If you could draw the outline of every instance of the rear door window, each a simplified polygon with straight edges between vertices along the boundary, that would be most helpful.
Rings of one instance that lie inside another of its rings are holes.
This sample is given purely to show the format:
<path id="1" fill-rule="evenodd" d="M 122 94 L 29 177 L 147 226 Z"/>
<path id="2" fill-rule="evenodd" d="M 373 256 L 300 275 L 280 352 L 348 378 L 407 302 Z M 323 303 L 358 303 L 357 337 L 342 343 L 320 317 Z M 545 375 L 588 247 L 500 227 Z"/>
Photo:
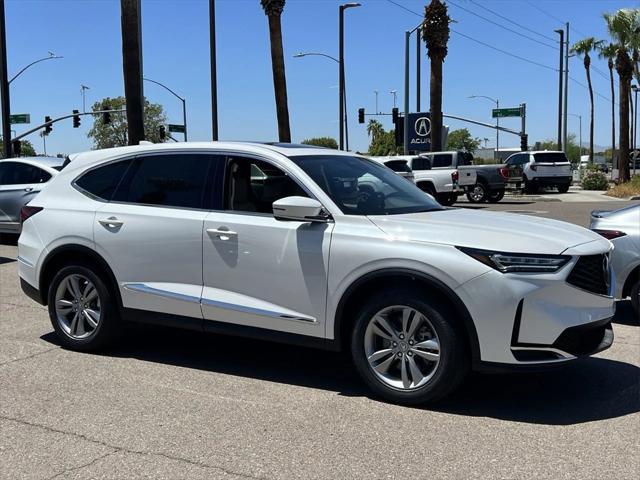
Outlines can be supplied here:
<path id="1" fill-rule="evenodd" d="M 44 183 L 51 179 L 51 174 L 36 166 L 19 162 L 3 161 L 0 165 L 0 185 L 10 185 L 33 184 Z"/>
<path id="2" fill-rule="evenodd" d="M 171 207 L 192 208 L 197 209 L 206 208 L 205 193 L 210 182 L 210 170 L 213 156 L 205 154 L 176 153 L 174 154 L 152 155 L 136 158 L 113 197 L 114 201 L 127 203 Z"/>
<path id="3" fill-rule="evenodd" d="M 452 161 L 452 154 L 434 154 L 433 159 L 432 168 L 440 168 L 451 167 L 453 162 Z"/>
<path id="4" fill-rule="evenodd" d="M 106 201 L 110 201 L 126 171 L 132 162 L 130 158 L 129 160 L 115 162 L 90 170 L 83 175 L 75 182 L 76 186 L 92 196 Z"/>
<path id="5" fill-rule="evenodd" d="M 417 157 L 412 160 L 413 170 L 427 170 L 431 169 L 431 161 L 429 158 L 425 157 Z"/>

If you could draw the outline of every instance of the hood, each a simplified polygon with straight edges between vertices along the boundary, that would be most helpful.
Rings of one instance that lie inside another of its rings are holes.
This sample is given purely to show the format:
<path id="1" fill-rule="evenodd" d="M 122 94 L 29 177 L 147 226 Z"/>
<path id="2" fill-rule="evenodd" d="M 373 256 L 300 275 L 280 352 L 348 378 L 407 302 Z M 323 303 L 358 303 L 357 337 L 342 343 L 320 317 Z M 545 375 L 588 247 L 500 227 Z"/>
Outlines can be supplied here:
<path id="1" fill-rule="evenodd" d="M 592 242 L 598 242 L 595 246 L 605 251 L 610 249 L 610 243 L 601 236 L 585 228 L 564 222 L 527 215 L 498 212 L 479 211 L 462 208 L 409 214 L 382 216 L 369 216 L 368 218 L 385 233 L 391 236 L 400 237 L 409 241 L 434 243 L 515 253 L 552 254 L 560 254 L 571 247 Z"/>

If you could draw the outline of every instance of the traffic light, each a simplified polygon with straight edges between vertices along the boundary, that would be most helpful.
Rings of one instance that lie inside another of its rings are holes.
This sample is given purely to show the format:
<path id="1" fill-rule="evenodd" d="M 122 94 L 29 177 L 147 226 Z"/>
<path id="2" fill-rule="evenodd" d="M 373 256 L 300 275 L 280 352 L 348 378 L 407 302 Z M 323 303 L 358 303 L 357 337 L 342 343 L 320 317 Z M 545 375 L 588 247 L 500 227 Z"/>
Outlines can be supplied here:
<path id="1" fill-rule="evenodd" d="M 111 108 L 109 105 L 105 105 L 102 109 L 108 111 L 103 112 L 102 117 L 103 124 L 110 124 L 111 122 L 111 113 L 107 110 L 111 110 Z"/>
<path id="2" fill-rule="evenodd" d="M 74 115 L 73 118 L 73 128 L 77 128 L 81 125 L 79 111 L 74 109 L 73 111 L 72 111 Z"/>
<path id="3" fill-rule="evenodd" d="M 363 108 L 359 108 L 358 111 L 358 123 L 362 124 L 365 123 L 365 109 Z"/>
<path id="4" fill-rule="evenodd" d="M 159 128 L 159 134 L 160 140 L 164 141 L 166 138 L 166 129 L 164 125 L 161 125 Z"/>
<path id="5" fill-rule="evenodd" d="M 22 144 L 20 140 L 16 140 L 12 142 L 13 146 L 13 154 L 16 156 L 20 156 L 22 152 Z"/>
<path id="6" fill-rule="evenodd" d="M 49 135 L 50 134 L 52 130 L 52 126 L 51 124 L 47 124 L 44 128 L 44 133 L 45 135 Z M 45 123 L 51 122 L 51 120 L 52 120 L 50 116 L 45 116 Z"/>
<path id="7" fill-rule="evenodd" d="M 392 121 L 395 125 L 397 123 L 399 116 L 399 111 L 397 107 L 393 107 L 395 108 L 392 108 Z"/>
<path id="8" fill-rule="evenodd" d="M 520 148 L 521 146 L 521 151 L 527 151 L 528 149 L 528 135 L 526 134 L 522 134 L 521 137 L 521 143 Z"/>

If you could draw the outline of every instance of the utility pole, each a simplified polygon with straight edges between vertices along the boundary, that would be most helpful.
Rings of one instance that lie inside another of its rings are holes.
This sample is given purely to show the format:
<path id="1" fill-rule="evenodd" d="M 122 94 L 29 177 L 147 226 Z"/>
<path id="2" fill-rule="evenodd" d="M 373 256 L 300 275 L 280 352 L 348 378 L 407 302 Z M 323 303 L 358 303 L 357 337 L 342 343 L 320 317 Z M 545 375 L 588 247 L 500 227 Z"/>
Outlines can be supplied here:
<path id="1" fill-rule="evenodd" d="M 564 48 L 564 32 L 561 28 L 554 31 L 558 33 L 560 38 L 559 42 L 560 46 L 559 53 L 559 77 L 558 100 L 558 127 L 557 138 L 558 150 L 563 151 L 562 134 L 562 116 L 563 108 L 562 104 L 563 96 L 563 70 Z"/>
<path id="2" fill-rule="evenodd" d="M 564 95 L 563 128 L 564 133 L 563 140 L 563 146 L 565 151 L 567 151 L 568 143 L 568 132 L 567 128 L 568 112 L 568 85 L 569 63 L 569 22 L 567 22 L 566 27 L 565 58 L 564 83 Z"/>
<path id="3" fill-rule="evenodd" d="M 403 120 L 404 124 L 403 152 L 405 156 L 409 154 L 409 89 L 410 88 L 409 81 L 409 71 L 410 67 L 409 62 L 409 45 L 411 32 L 407 30 L 405 33 L 405 59 L 404 94 L 404 116 Z"/>
<path id="4" fill-rule="evenodd" d="M 378 108 L 378 94 L 379 94 L 378 90 L 374 90 L 375 98 L 375 113 L 377 114 L 379 113 Z"/>
<path id="5" fill-rule="evenodd" d="M 421 30 L 419 27 L 416 34 L 416 112 L 421 112 Z"/>
<path id="6" fill-rule="evenodd" d="M 210 38 L 210 63 L 211 98 L 212 120 L 212 140 L 217 141 L 219 136 L 218 129 L 217 82 L 217 71 L 216 48 L 215 8 L 215 0 L 209 0 L 209 16 Z"/>
<path id="7" fill-rule="evenodd" d="M 129 145 L 138 145 L 140 141 L 145 140 L 143 105 L 144 101 L 143 84 L 142 39 L 141 24 L 141 11 L 140 0 L 121 0 L 121 27 L 123 58 L 123 68 Z"/>
<path id="8" fill-rule="evenodd" d="M 5 9 L 4 0 L 0 0 L 0 100 L 2 103 L 1 111 L 2 123 L 3 149 L 3 157 L 10 158 L 12 153 L 10 119 L 10 96 L 8 79 L 7 64 L 6 32 L 5 17 Z"/>
<path id="9" fill-rule="evenodd" d="M 81 86 L 82 101 L 83 109 L 83 113 L 87 113 L 86 112 L 85 94 L 86 90 L 90 89 L 90 87 L 83 85 L 81 85 Z"/>

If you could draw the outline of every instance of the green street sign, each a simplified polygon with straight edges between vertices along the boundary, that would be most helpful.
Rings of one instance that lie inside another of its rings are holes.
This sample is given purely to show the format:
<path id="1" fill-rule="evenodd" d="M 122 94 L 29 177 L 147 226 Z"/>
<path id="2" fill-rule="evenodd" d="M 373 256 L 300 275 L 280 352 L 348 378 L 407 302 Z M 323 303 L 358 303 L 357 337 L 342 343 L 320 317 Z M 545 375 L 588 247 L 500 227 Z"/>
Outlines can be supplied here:
<path id="1" fill-rule="evenodd" d="M 26 113 L 24 114 L 14 114 L 10 115 L 10 124 L 30 124 L 30 114 Z"/>
<path id="2" fill-rule="evenodd" d="M 169 124 L 168 126 L 169 132 L 180 133 L 184 133 L 185 131 L 185 127 L 184 125 L 174 124 Z"/>
<path id="3" fill-rule="evenodd" d="M 521 117 L 521 110 L 519 106 L 514 108 L 510 108 L 492 109 L 492 118 L 517 117 Z"/>

